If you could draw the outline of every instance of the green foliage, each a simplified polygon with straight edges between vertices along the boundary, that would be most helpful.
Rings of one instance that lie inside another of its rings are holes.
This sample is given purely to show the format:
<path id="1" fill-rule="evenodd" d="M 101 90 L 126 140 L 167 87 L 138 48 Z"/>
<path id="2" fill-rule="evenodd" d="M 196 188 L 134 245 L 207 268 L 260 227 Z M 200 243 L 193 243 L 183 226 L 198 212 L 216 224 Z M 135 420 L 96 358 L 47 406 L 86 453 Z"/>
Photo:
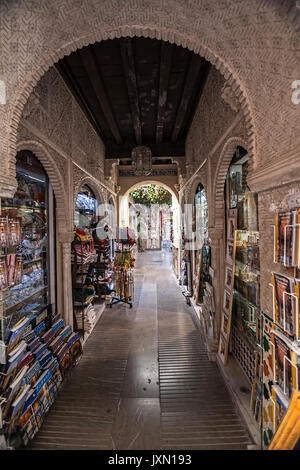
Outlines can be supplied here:
<path id="1" fill-rule="evenodd" d="M 148 206 L 152 204 L 166 204 L 170 206 L 172 205 L 172 196 L 169 191 L 162 187 L 152 184 L 149 185 L 141 186 L 137 188 L 130 192 L 130 196 L 135 203 L 139 203 Z"/>

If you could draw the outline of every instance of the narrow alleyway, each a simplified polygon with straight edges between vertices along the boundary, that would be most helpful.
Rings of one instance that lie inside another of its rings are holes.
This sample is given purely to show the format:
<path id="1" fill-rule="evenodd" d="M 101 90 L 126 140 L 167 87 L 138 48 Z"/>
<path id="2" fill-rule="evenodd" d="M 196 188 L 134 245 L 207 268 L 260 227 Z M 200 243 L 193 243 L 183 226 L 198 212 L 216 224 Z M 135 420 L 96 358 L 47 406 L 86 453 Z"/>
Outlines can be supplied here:
<path id="1" fill-rule="evenodd" d="M 192 307 L 187 306 L 173 275 L 170 255 L 166 252 L 146 252 L 138 256 L 135 272 L 136 293 L 134 308 L 118 305 L 106 310 L 85 346 L 83 356 L 79 364 L 71 373 L 56 402 L 46 418 L 43 426 L 31 445 L 31 449 L 234 449 L 245 449 L 251 441 L 245 428 L 236 412 L 216 364 L 208 362 L 200 333 L 192 319 Z"/>

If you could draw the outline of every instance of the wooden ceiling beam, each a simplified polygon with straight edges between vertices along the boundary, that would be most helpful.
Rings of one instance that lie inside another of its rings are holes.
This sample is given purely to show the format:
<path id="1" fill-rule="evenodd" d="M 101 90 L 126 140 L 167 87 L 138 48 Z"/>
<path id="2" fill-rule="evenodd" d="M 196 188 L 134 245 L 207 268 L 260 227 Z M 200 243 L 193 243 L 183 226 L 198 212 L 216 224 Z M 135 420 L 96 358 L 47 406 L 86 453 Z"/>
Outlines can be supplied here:
<path id="1" fill-rule="evenodd" d="M 138 94 L 136 74 L 135 64 L 133 52 L 132 39 L 130 38 L 120 38 L 120 48 L 123 66 L 124 74 L 125 75 L 132 118 L 136 142 L 138 145 L 142 145 L 142 135 Z"/>
<path id="2" fill-rule="evenodd" d="M 174 142 L 178 139 L 186 114 L 196 81 L 199 76 L 199 71 L 204 59 L 202 59 L 198 54 L 193 54 L 190 62 L 180 102 L 178 108 L 171 138 L 171 141 Z"/>
<path id="3" fill-rule="evenodd" d="M 101 76 L 99 68 L 91 46 L 79 50 L 81 60 L 83 64 L 87 74 L 89 80 L 91 84 L 98 101 L 100 105 L 109 128 L 117 144 L 122 144 L 122 138 L 111 107 L 109 100 L 107 96 Z"/>
<path id="4" fill-rule="evenodd" d="M 100 137 L 104 143 L 106 139 L 100 127 L 99 128 L 97 117 L 93 113 L 84 96 L 84 94 L 78 82 L 74 77 L 70 68 L 67 62 L 67 58 L 64 59 L 55 64 L 55 66 L 73 95 L 74 95 L 80 107 L 87 117 L 89 121 L 92 125 Z"/>
<path id="5" fill-rule="evenodd" d="M 158 107 L 157 113 L 156 132 L 156 143 L 161 143 L 163 138 L 163 134 L 165 119 L 165 112 L 166 108 L 168 87 L 171 68 L 173 51 L 173 45 L 168 42 L 162 41 L 161 46 L 160 74 L 159 86 Z"/>
<path id="6" fill-rule="evenodd" d="M 185 157 L 185 146 L 184 142 L 168 143 L 170 142 L 164 142 L 159 144 L 153 143 L 144 143 L 151 149 L 153 158 L 158 157 L 175 157 L 173 156 L 181 157 Z M 109 159 L 110 158 L 116 158 L 123 159 L 121 158 L 131 159 L 131 153 L 136 144 L 132 143 L 119 145 L 111 143 L 107 143 L 105 147 L 105 157 Z"/>

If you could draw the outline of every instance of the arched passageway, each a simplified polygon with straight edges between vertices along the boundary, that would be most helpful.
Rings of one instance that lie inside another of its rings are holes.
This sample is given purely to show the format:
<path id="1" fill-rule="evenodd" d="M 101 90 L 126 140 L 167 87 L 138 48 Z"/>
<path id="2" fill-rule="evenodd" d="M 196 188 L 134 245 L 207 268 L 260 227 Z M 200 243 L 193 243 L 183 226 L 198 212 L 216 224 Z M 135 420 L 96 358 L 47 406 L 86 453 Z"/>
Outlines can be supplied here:
<path id="1" fill-rule="evenodd" d="M 73 369 L 57 397 L 58 385 L 41 413 L 53 408 L 32 444 L 32 448 L 186 449 L 245 449 L 251 442 L 267 449 L 291 401 L 291 393 L 300 389 L 298 377 L 300 325 L 297 315 L 300 271 L 298 222 L 300 212 L 299 105 L 299 2 L 270 0 L 136 1 L 91 0 L 14 1 L 0 1 L 1 50 L 0 58 L 0 349 L 8 354 L 0 356 L 0 402 L 4 396 L 6 418 L 14 397 L 5 387 L 20 376 L 8 375 L 14 343 L 8 343 L 20 326 L 12 321 L 18 317 L 31 338 L 17 336 L 17 347 L 28 347 L 33 335 L 45 347 L 42 327 L 52 334 L 57 321 L 66 327 L 57 335 L 74 333 L 79 351 L 85 351 L 81 362 Z M 146 219 L 158 221 L 156 232 L 147 226 L 147 242 L 136 255 L 135 299 L 132 272 L 131 232 L 114 229 L 139 225 L 131 192 L 141 185 L 160 185 L 172 194 L 170 208 Z M 29 157 L 26 162 L 28 175 L 20 178 L 17 152 L 33 151 L 49 178 L 49 190 L 42 201 Z M 42 260 L 34 255 L 28 258 L 22 247 L 39 240 L 39 224 L 46 206 L 50 251 Z M 9 448 L 34 437 L 42 422 L 36 413 L 29 437 L 13 428 L 18 421 L 4 422 L 3 429 Z M 43 281 L 51 280 L 50 305 L 41 305 L 36 298 L 42 271 Z M 165 244 L 173 250 L 163 249 L 162 218 L 171 219 Z M 61 373 L 65 378 L 64 357 L 51 358 Z M 280 355 L 284 350 L 293 370 L 281 368 Z M 63 337 L 67 365 L 76 364 Z M 18 292 L 29 294 L 26 298 L 18 298 Z M 92 306 L 98 302 L 99 316 Z M 291 303 L 282 302 L 289 295 Z"/>

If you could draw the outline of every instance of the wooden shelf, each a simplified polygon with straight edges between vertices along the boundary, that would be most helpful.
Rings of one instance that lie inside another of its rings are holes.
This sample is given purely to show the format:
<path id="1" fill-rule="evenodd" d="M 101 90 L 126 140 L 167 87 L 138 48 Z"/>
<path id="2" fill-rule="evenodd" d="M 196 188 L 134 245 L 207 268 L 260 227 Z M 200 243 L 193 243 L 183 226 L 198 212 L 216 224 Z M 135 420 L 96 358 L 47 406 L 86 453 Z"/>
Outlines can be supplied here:
<path id="1" fill-rule="evenodd" d="M 21 301 L 10 307 L 4 311 L 4 316 L 7 316 L 12 313 L 21 308 L 25 305 L 31 300 L 33 300 L 37 297 L 47 292 L 48 288 L 49 287 L 44 287 L 40 289 Z"/>

